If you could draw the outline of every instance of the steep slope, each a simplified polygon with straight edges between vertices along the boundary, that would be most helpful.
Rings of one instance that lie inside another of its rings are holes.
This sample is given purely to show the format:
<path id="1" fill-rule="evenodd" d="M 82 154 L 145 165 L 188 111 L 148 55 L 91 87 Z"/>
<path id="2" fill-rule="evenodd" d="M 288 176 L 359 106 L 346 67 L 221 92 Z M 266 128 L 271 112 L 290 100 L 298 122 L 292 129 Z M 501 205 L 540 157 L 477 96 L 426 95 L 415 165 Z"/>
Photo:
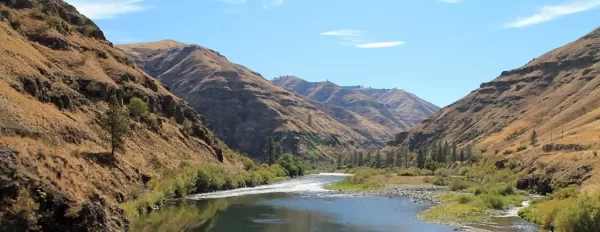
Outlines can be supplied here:
<path id="1" fill-rule="evenodd" d="M 345 109 L 340 112 L 336 112 L 332 115 L 338 120 L 343 122 L 365 136 L 377 141 L 388 140 L 392 138 L 395 134 L 406 130 L 434 112 L 436 107 L 422 100 L 413 96 L 406 98 L 410 95 L 400 89 L 396 95 L 395 90 L 362 89 L 359 87 L 341 87 L 331 82 L 309 82 L 294 76 L 283 76 L 272 79 L 272 82 L 289 90 L 321 103 L 321 107 L 330 107 L 335 106 L 339 109 Z M 370 94 L 387 102 L 382 102 L 368 95 Z M 361 120 L 356 120 L 355 114 L 362 116 Z M 343 119 L 347 118 L 355 118 L 351 121 Z M 400 99 L 401 94 L 405 98 Z M 363 94 L 363 90 L 368 94 Z M 422 102 L 427 104 L 420 105 Z"/>
<path id="2" fill-rule="evenodd" d="M 313 154 L 330 155 L 333 147 L 344 146 L 349 149 L 363 149 L 369 146 L 370 141 L 347 126 L 337 121 L 308 102 L 303 98 L 271 83 L 259 74 L 245 67 L 230 62 L 218 52 L 196 45 L 188 45 L 169 40 L 150 43 L 119 45 L 138 65 L 166 85 L 178 96 L 185 99 L 213 125 L 218 136 L 231 147 L 256 157 L 261 156 L 264 144 L 269 136 L 273 136 L 282 142 L 285 151 L 306 155 Z M 312 120 L 309 124 L 309 114 Z"/>
<path id="3" fill-rule="evenodd" d="M 586 190 L 600 190 L 600 159 L 596 154 L 600 140 L 600 77 L 600 28 L 577 40 L 543 55 L 520 68 L 504 72 L 494 80 L 483 84 L 465 97 L 445 108 L 406 133 L 400 133 L 391 145 L 403 145 L 413 149 L 440 140 L 453 141 L 462 145 L 473 144 L 480 150 L 492 153 L 509 154 L 520 146 L 529 146 L 531 134 L 536 131 L 540 145 L 513 155 L 522 159 L 526 168 L 523 174 L 546 182 L 553 181 L 584 184 Z"/>
<path id="4" fill-rule="evenodd" d="M 178 171 L 187 166 L 208 163 L 216 163 L 230 169 L 241 168 L 240 157 L 224 146 L 207 126 L 205 120 L 186 103 L 173 95 L 157 81 L 142 71 L 118 49 L 105 39 L 102 31 L 90 20 L 77 12 L 75 8 L 60 0 L 1 0 L 0 8 L 0 231 L 23 231 L 37 228 L 43 231 L 123 231 L 128 223 L 117 204 L 134 199 L 145 189 L 148 182 Z M 113 158 L 105 153 L 110 149 L 100 136 L 99 116 L 108 108 L 106 102 L 110 96 L 115 96 L 125 105 L 133 97 L 140 97 L 149 103 L 150 118 L 131 122 L 132 136 L 126 140 L 125 152 L 120 152 Z M 191 122 L 186 129 L 190 133 L 183 133 L 183 121 Z"/>
<path id="5" fill-rule="evenodd" d="M 424 119 L 432 115 L 440 110 L 440 108 L 433 104 L 422 99 L 411 93 L 398 89 L 385 89 L 363 88 L 351 88 L 354 90 L 362 93 L 386 105 L 386 106 L 399 114 L 401 119 L 413 126 L 419 123 Z"/>

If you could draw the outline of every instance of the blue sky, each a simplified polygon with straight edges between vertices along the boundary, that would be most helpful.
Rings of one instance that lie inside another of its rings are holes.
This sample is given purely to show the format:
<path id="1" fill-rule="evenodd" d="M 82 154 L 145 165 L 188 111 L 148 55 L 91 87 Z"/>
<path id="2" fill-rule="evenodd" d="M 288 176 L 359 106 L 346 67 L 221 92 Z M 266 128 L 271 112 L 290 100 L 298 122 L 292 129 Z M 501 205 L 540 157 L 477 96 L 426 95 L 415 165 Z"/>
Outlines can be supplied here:
<path id="1" fill-rule="evenodd" d="M 362 85 L 377 88 L 400 88 L 413 93 L 439 106 L 445 106 L 461 98 L 484 82 L 490 81 L 503 71 L 519 67 L 533 58 L 582 36 L 600 25 L 600 0 L 192 0 L 67 0 L 101 27 L 109 39 L 115 43 L 133 43 L 171 39 L 186 43 L 198 44 L 219 51 L 231 61 L 248 67 L 268 78 L 284 75 L 295 75 L 310 81 L 329 80 L 341 85 Z"/>

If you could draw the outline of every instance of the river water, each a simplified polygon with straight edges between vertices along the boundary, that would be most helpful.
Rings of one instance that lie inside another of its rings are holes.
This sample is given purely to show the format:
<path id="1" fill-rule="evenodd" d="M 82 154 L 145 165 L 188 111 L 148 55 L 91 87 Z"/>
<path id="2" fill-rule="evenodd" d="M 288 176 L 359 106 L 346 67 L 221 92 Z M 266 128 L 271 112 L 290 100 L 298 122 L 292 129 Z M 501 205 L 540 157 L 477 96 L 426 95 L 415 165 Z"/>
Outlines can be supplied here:
<path id="1" fill-rule="evenodd" d="M 442 225 L 425 223 L 416 219 L 415 215 L 427 208 L 430 205 L 415 203 L 408 198 L 395 197 L 369 196 L 359 197 L 346 195 L 324 189 L 325 186 L 343 179 L 345 175 L 335 174 L 321 174 L 306 176 L 263 186 L 189 196 L 186 200 L 169 202 L 160 209 L 133 221 L 130 226 L 130 231 L 158 231 L 163 232 L 178 231 L 243 232 L 364 232 L 417 231 L 427 232 L 432 231 L 453 231 L 458 228 Z"/>

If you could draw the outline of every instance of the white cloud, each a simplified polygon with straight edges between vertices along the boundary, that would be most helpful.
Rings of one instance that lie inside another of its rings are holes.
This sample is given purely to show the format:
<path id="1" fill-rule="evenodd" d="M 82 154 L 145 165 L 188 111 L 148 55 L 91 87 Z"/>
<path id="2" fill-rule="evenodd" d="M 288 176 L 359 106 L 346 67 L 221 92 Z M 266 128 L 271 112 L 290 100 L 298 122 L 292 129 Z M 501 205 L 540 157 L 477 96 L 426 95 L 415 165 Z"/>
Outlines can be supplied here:
<path id="1" fill-rule="evenodd" d="M 464 0 L 438 0 L 441 2 L 446 3 L 450 3 L 454 4 L 455 3 L 459 3 L 463 1 Z"/>
<path id="2" fill-rule="evenodd" d="M 546 22 L 554 20 L 567 15 L 574 14 L 590 10 L 600 6 L 600 0 L 581 0 L 577 1 L 574 1 L 560 5 L 556 5 L 544 6 L 539 9 L 538 12 L 533 15 L 525 17 L 521 17 L 515 20 L 504 25 L 505 28 L 516 28 L 529 26 Z"/>
<path id="3" fill-rule="evenodd" d="M 268 9 L 282 5 L 284 2 L 284 0 L 263 0 L 263 2 L 262 6 L 264 9 Z"/>
<path id="4" fill-rule="evenodd" d="M 358 48 L 378 48 L 393 47 L 401 45 L 406 42 L 400 41 L 376 42 L 369 41 L 365 38 L 366 33 L 360 30 L 352 29 L 342 29 L 338 30 L 327 31 L 320 33 L 320 35 L 327 36 L 332 36 L 342 38 L 338 45 L 345 46 L 350 46 Z"/>
<path id="5" fill-rule="evenodd" d="M 70 4 L 76 7 L 78 11 L 86 16 L 91 19 L 109 19 L 114 18 L 119 15 L 124 14 L 142 11 L 148 8 L 148 6 L 142 4 L 143 0 L 65 0 Z"/>
<path id="6" fill-rule="evenodd" d="M 363 36 L 364 34 L 363 32 L 359 30 L 349 29 L 342 29 L 340 30 L 329 31 L 321 33 L 320 33 L 321 35 L 332 36 L 337 36 L 354 37 Z"/>
<path id="7" fill-rule="evenodd" d="M 244 3 L 247 1 L 245 0 L 218 0 L 218 1 L 226 3 L 235 4 L 239 4 Z"/>
<path id="8" fill-rule="evenodd" d="M 405 42 L 401 41 L 391 41 L 387 42 L 381 42 L 367 43 L 359 44 L 355 45 L 355 47 L 360 48 L 380 48 L 393 47 L 405 44 Z"/>

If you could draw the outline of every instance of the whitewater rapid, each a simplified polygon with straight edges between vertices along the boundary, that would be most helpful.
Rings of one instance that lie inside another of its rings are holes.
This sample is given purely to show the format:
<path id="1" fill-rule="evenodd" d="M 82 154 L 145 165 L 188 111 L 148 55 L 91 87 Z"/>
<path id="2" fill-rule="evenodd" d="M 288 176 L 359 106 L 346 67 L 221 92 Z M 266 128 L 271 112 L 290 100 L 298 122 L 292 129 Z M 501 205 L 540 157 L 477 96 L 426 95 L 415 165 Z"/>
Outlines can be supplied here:
<path id="1" fill-rule="evenodd" d="M 258 194 L 277 193 L 308 192 L 327 192 L 332 190 L 325 189 L 326 186 L 341 180 L 347 176 L 351 176 L 351 174 L 331 173 L 322 173 L 318 174 L 314 174 L 282 181 L 267 185 L 223 191 L 219 191 L 215 192 L 191 195 L 186 198 L 192 200 L 209 199 L 224 198 Z"/>

